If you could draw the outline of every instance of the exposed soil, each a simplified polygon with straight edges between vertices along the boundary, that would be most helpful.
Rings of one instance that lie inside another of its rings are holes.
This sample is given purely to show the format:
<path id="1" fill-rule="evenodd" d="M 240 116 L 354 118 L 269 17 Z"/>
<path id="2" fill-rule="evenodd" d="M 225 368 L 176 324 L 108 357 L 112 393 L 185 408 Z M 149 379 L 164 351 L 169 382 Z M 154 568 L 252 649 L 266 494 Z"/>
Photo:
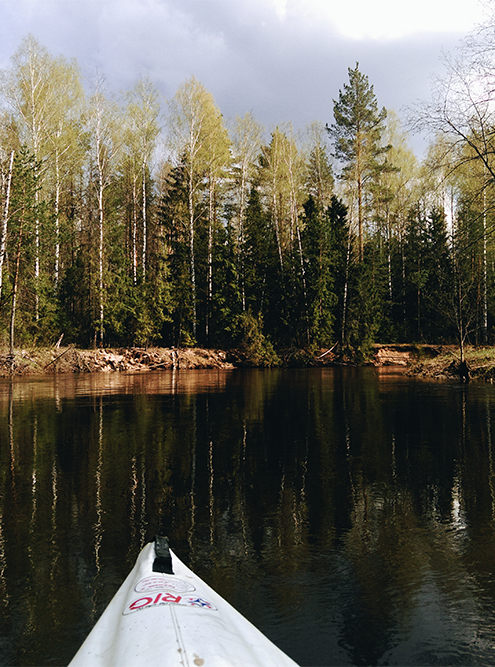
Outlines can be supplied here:
<path id="1" fill-rule="evenodd" d="M 72 347 L 64 348 L 42 348 L 31 350 L 16 350 L 13 361 L 8 353 L 0 353 L 0 376 L 17 375 L 89 372 L 137 371 L 147 371 L 163 369 L 214 369 L 230 369 L 234 367 L 223 351 L 194 348 L 175 349 L 163 348 L 147 348 L 105 349 L 83 350 Z"/>
<path id="2" fill-rule="evenodd" d="M 56 348 L 17 349 L 12 360 L 8 352 L 0 352 L 0 376 L 66 373 L 94 373 L 124 371 L 135 372 L 174 369 L 232 369 L 238 366 L 248 365 L 240 353 L 198 348 L 132 348 L 83 350 L 71 346 Z M 455 381 L 478 380 L 493 382 L 495 378 L 495 348 L 466 348 L 467 370 L 460 367 L 457 346 L 445 346 L 396 344 L 378 344 L 373 347 L 373 353 L 368 363 L 377 367 L 389 366 L 401 368 L 410 376 L 424 378 Z M 321 349 L 314 357 L 302 350 L 290 350 L 280 354 L 281 364 L 286 367 L 353 365 L 354 360 L 345 356 L 335 346 L 329 349 Z"/>
<path id="3" fill-rule="evenodd" d="M 367 363 L 376 367 L 391 366 L 407 368 L 417 363 L 418 359 L 431 359 L 441 354 L 441 348 L 432 345 L 394 344 L 375 344 L 372 349 L 372 354 Z M 328 350 L 321 350 L 315 360 L 318 365 L 348 365 L 353 363 L 353 359 L 343 354 L 336 346 Z"/>

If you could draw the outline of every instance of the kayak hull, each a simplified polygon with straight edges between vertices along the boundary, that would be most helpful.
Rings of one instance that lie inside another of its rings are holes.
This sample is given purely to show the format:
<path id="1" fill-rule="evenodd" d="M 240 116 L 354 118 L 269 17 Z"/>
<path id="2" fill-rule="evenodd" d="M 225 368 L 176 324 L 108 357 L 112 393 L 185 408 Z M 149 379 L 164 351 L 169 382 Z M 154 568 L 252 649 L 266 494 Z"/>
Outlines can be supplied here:
<path id="1" fill-rule="evenodd" d="M 284 653 L 210 587 L 181 562 L 179 558 L 170 550 L 173 574 L 152 571 L 155 558 L 154 545 L 150 542 L 141 552 L 134 567 L 71 662 L 69 667 L 135 667 L 139 665 L 172 667 L 176 666 L 187 667 L 209 666 L 222 667 L 297 667 L 296 663 Z"/>

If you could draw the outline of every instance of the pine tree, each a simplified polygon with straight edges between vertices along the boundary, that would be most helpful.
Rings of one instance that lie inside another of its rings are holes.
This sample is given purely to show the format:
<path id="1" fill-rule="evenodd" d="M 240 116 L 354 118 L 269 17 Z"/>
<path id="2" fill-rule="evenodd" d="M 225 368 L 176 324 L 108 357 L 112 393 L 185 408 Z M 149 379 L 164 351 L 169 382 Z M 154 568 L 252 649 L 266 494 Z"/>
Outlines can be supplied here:
<path id="1" fill-rule="evenodd" d="M 334 156 L 343 164 L 341 176 L 350 188 L 350 200 L 357 202 L 358 240 L 359 258 L 363 261 L 364 245 L 364 227 L 367 217 L 367 211 L 372 207 L 371 187 L 381 172 L 387 167 L 382 159 L 390 147 L 380 145 L 387 113 L 384 107 L 379 111 L 376 97 L 367 77 L 360 72 L 358 62 L 356 68 L 348 68 L 349 81 L 339 93 L 339 99 L 334 102 L 334 123 L 327 129 L 334 141 Z"/>

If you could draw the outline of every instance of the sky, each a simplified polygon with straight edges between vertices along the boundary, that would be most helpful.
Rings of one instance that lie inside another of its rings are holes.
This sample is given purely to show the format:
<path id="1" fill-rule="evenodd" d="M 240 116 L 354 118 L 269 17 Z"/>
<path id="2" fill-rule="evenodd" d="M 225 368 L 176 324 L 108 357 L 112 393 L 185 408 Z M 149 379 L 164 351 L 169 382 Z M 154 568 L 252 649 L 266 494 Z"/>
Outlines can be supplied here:
<path id="1" fill-rule="evenodd" d="M 180 84 L 193 75 L 212 93 L 225 118 L 230 119 L 250 111 L 269 131 L 279 124 L 291 122 L 297 131 L 314 121 L 332 124 L 333 102 L 348 79 L 348 68 L 359 62 L 360 71 L 367 75 L 380 105 L 394 110 L 403 118 L 408 107 L 429 97 L 432 77 L 442 71 L 441 52 L 452 52 L 460 42 L 486 15 L 479 0 L 279 0 L 0 0 L 0 69 L 9 68 L 11 58 L 29 32 L 54 56 L 62 55 L 69 59 L 75 58 L 88 83 L 97 72 L 105 75 L 110 89 L 115 92 L 131 88 L 140 76 L 148 76 L 166 100 L 171 99 Z M 417 153 L 424 149 L 424 137 L 411 137 L 411 145 Z"/>

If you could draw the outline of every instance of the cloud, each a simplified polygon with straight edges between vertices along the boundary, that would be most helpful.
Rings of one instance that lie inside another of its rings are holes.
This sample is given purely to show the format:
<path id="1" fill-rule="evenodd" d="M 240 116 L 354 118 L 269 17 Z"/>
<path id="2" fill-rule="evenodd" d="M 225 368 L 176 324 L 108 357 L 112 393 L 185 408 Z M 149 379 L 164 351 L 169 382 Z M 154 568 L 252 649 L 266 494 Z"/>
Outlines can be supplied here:
<path id="1" fill-rule="evenodd" d="M 462 32 L 483 19 L 483 5 L 477 0 L 416 0 L 412 2 L 401 2 L 397 0 L 349 0 L 345 2 L 334 2 L 330 0 L 305 0 L 309 6 L 337 28 L 341 34 L 353 39 L 394 40 L 427 33 L 441 34 Z M 293 0 L 296 4 L 302 0 Z"/>
<path id="2" fill-rule="evenodd" d="M 0 22 L 6 37 L 0 44 L 0 67 L 7 67 L 9 58 L 19 46 L 21 39 L 31 32 L 53 54 L 76 59 L 89 80 L 96 68 L 106 75 L 110 87 L 116 91 L 132 87 L 139 76 L 148 75 L 165 97 L 170 98 L 185 79 L 193 74 L 212 93 L 225 116 L 232 117 L 250 111 L 270 129 L 274 124 L 292 121 L 297 130 L 315 120 L 331 122 L 333 101 L 347 78 L 347 68 L 357 61 L 374 86 L 380 104 L 400 110 L 403 106 L 428 95 L 430 72 L 439 67 L 438 58 L 441 48 L 451 49 L 461 34 L 450 32 L 426 32 L 393 39 L 374 39 L 369 35 L 349 39 L 344 25 L 372 22 L 362 7 L 373 7 L 376 23 L 396 20 L 398 0 L 390 7 L 380 0 L 375 3 L 364 0 L 342 3 L 331 0 L 134 0 L 19 0 L 15 2 L 0 1 Z M 447 0 L 417 0 L 431 7 L 443 5 Z M 456 5 L 448 0 L 453 13 Z M 463 0 L 468 5 L 476 0 Z"/>

